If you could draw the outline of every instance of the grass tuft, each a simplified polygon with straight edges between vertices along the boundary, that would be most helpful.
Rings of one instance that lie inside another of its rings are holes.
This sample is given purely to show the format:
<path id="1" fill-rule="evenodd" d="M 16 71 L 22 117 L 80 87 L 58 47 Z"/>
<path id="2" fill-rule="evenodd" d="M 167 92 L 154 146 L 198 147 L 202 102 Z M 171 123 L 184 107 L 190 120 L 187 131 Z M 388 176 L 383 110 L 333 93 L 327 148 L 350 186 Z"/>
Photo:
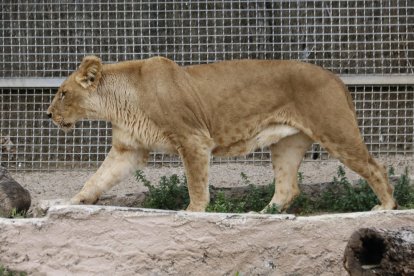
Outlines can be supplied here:
<path id="1" fill-rule="evenodd" d="M 398 181 L 394 188 L 394 196 L 400 208 L 405 209 L 414 209 L 414 186 L 410 184 L 410 180 L 409 175 L 408 168 L 406 168 L 404 174 L 402 174 L 398 180 Z"/>
<path id="2" fill-rule="evenodd" d="M 147 208 L 151 208 L 173 210 L 181 210 L 186 208 L 189 203 L 189 197 L 188 193 L 187 182 L 185 176 L 181 177 L 181 178 L 174 174 L 169 177 L 164 176 L 160 179 L 158 187 L 153 185 L 147 180 L 142 171 L 137 171 L 135 176 L 137 180 L 142 182 L 149 190 L 149 194 L 146 198 L 144 202 L 143 207 Z"/>
<path id="3" fill-rule="evenodd" d="M 0 276 L 25 276 L 28 274 L 25 272 L 20 272 L 12 271 L 8 269 L 2 265 L 0 265 Z"/>
<path id="4" fill-rule="evenodd" d="M 366 211 L 370 210 L 379 203 L 375 195 L 365 180 L 360 180 L 356 185 L 352 185 L 346 176 L 343 166 L 339 166 L 337 172 L 337 176 L 334 177 L 333 182 L 326 191 L 323 192 L 321 198 L 316 204 L 316 209 L 329 212 L 351 212 Z"/>

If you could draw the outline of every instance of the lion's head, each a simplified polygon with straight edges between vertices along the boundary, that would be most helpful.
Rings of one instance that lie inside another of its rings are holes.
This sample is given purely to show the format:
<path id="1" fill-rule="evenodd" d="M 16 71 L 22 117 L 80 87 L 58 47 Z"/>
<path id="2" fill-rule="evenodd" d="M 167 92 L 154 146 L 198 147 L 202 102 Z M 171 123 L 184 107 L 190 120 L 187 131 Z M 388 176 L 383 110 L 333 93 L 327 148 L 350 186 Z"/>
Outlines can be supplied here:
<path id="1" fill-rule="evenodd" d="M 49 118 L 51 118 L 56 125 L 65 131 L 72 129 L 77 121 L 86 117 L 90 107 L 88 100 L 92 95 L 96 89 L 102 76 L 102 64 L 100 59 L 94 56 L 86 56 L 83 60 L 78 70 L 71 74 L 62 84 L 58 90 L 52 102 L 47 111 Z"/>

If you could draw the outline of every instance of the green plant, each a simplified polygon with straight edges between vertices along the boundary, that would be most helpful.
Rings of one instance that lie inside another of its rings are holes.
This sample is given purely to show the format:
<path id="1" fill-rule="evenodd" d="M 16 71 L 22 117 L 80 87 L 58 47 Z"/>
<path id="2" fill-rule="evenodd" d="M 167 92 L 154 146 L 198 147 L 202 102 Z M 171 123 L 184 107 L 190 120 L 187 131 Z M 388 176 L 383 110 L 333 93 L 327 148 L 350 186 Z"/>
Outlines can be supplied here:
<path id="1" fill-rule="evenodd" d="M 328 211 L 343 212 L 347 212 L 366 211 L 371 210 L 373 206 L 374 206 L 380 203 L 366 180 L 360 179 L 356 185 L 352 185 L 346 177 L 343 167 L 339 167 L 337 174 L 339 176 L 334 178 L 334 182 L 332 187 L 323 193 L 321 201 L 317 209 L 323 209 Z M 408 169 L 406 168 L 404 173 L 398 178 L 397 183 L 394 187 L 394 197 L 401 208 L 407 209 L 414 208 L 414 188 L 410 183 Z M 395 174 L 394 168 L 390 167 L 388 172 L 391 177 Z"/>
<path id="2" fill-rule="evenodd" d="M 289 213 L 293 213 L 301 215 L 308 215 L 316 213 L 337 212 L 351 212 L 371 210 L 378 202 L 377 198 L 365 180 L 359 180 L 354 186 L 347 178 L 343 167 L 339 166 L 335 177 L 332 184 L 317 198 L 311 197 L 303 192 L 295 199 L 288 210 Z M 275 188 L 274 182 L 268 185 L 262 186 L 254 186 L 245 173 L 241 173 L 241 178 L 244 184 L 248 187 L 246 193 L 242 196 L 238 198 L 231 198 L 225 195 L 224 191 L 218 191 L 217 195 L 211 201 L 206 210 L 212 212 L 239 213 L 253 211 L 259 212 L 265 208 L 264 213 L 280 213 L 276 205 L 265 207 L 273 196 Z M 185 209 L 189 202 L 188 192 L 186 178 L 173 175 L 169 177 L 162 176 L 157 186 L 153 186 L 145 177 L 141 171 L 137 171 L 136 176 L 137 180 L 141 181 L 149 190 L 143 206 L 148 208 L 152 208 L 176 210 Z M 407 169 L 404 174 L 399 178 L 395 188 L 394 195 L 401 208 L 414 208 L 414 188 L 410 183 Z M 300 184 L 303 180 L 303 174 L 298 172 L 298 181 Z M 391 167 L 388 174 L 392 175 L 395 171 Z"/>
<path id="3" fill-rule="evenodd" d="M 389 178 L 390 176 L 394 176 L 395 175 L 395 171 L 394 167 L 390 166 L 388 170 L 388 174 Z"/>
<path id="4" fill-rule="evenodd" d="M 27 213 L 24 211 L 19 211 L 15 208 L 13 208 L 10 213 L 9 217 L 12 218 L 25 218 L 27 217 Z"/>
<path id="5" fill-rule="evenodd" d="M 297 175 L 298 184 L 302 184 L 304 179 L 304 175 L 303 172 L 298 172 Z"/>
<path id="6" fill-rule="evenodd" d="M 251 183 L 248 187 L 248 191 L 244 197 L 240 199 L 245 202 L 245 211 L 252 211 L 259 212 L 265 208 L 272 198 L 274 194 L 275 185 L 273 183 L 268 185 L 262 186 L 256 186 L 252 184 Z"/>
<path id="7" fill-rule="evenodd" d="M 248 186 L 248 190 L 245 196 L 241 200 L 245 203 L 244 207 L 245 211 L 253 211 L 258 212 L 264 209 L 273 196 L 274 195 L 275 187 L 274 181 L 267 185 L 262 186 L 253 185 L 248 178 L 246 174 L 242 173 L 240 175 L 244 184 L 244 185 Z"/>
<path id="8" fill-rule="evenodd" d="M 316 206 L 316 202 L 311 199 L 307 194 L 303 193 L 300 194 L 300 195 L 296 197 L 290 206 L 288 210 L 289 213 L 292 213 L 302 215 L 308 215 L 316 212 L 317 210 Z"/>
<path id="9" fill-rule="evenodd" d="M 137 171 L 135 176 L 137 180 L 142 182 L 149 191 L 148 195 L 145 199 L 143 206 L 147 208 L 152 208 L 174 210 L 179 210 L 184 209 L 188 206 L 189 202 L 187 183 L 185 176 L 181 177 L 181 178 L 174 174 L 169 177 L 163 176 L 160 180 L 158 186 L 152 185 L 150 181 L 146 179 L 142 171 Z"/>
<path id="10" fill-rule="evenodd" d="M 224 192 L 223 191 L 219 191 L 216 196 L 214 200 L 209 204 L 206 210 L 208 212 L 232 213 L 241 213 L 245 211 L 245 202 L 235 199 L 233 199 L 226 197 Z"/>
<path id="11" fill-rule="evenodd" d="M 281 212 L 280 213 L 278 206 L 274 203 L 270 205 L 265 208 L 263 213 L 268 214 L 280 214 Z"/>
<path id="12" fill-rule="evenodd" d="M 397 183 L 394 188 L 394 196 L 399 206 L 405 209 L 413 209 L 414 207 L 414 186 L 410 184 L 410 181 L 408 169 L 407 167 L 404 172 L 398 180 Z"/>
<path id="13" fill-rule="evenodd" d="M 312 213 L 316 212 L 315 207 L 315 201 L 311 200 L 311 199 L 308 195 L 304 193 L 300 193 L 293 201 L 290 206 L 287 212 L 302 215 L 308 215 Z M 297 177 L 298 181 L 298 185 L 303 184 L 304 176 L 303 172 L 298 172 Z"/>
<path id="14" fill-rule="evenodd" d="M 365 180 L 360 180 L 356 185 L 352 185 L 347 178 L 343 166 L 338 167 L 337 175 L 334 179 L 332 185 L 327 190 L 323 192 L 321 198 L 317 204 L 316 209 L 323 211 L 344 212 L 349 212 L 366 211 L 371 210 L 373 206 L 377 205 L 378 201 L 375 195 Z"/>
<path id="15" fill-rule="evenodd" d="M 0 217 L 10 218 L 17 219 L 22 218 L 26 218 L 28 214 L 27 213 L 26 211 L 20 211 L 15 208 L 14 208 L 10 211 L 5 213 L 1 212 L 0 213 Z"/>
<path id="16" fill-rule="evenodd" d="M 216 197 L 212 200 L 207 208 L 207 211 L 210 212 L 239 213 L 253 211 L 258 212 L 264 209 L 272 197 L 274 192 L 274 182 L 268 185 L 262 186 L 256 186 L 252 184 L 245 173 L 240 174 L 243 184 L 247 186 L 247 190 L 244 196 L 237 198 L 230 198 L 225 196 L 224 192 L 220 191 L 218 192 Z M 276 213 L 276 211 L 273 207 L 268 210 L 269 213 Z"/>
<path id="17" fill-rule="evenodd" d="M 0 276 L 25 276 L 28 274 L 25 272 L 20 272 L 12 271 L 8 269 L 2 265 L 0 265 Z"/>

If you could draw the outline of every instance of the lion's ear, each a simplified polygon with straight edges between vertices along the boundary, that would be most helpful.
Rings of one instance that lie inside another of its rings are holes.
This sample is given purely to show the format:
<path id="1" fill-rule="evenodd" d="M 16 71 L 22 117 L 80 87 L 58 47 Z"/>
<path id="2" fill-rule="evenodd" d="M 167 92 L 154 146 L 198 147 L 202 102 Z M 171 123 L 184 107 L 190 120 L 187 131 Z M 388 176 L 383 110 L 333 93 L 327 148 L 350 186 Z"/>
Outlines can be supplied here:
<path id="1" fill-rule="evenodd" d="M 97 86 L 101 77 L 102 69 L 102 65 L 101 61 L 98 57 L 94 56 L 87 56 L 83 58 L 83 59 L 76 76 L 76 81 L 84 88 L 91 88 L 95 89 Z"/>

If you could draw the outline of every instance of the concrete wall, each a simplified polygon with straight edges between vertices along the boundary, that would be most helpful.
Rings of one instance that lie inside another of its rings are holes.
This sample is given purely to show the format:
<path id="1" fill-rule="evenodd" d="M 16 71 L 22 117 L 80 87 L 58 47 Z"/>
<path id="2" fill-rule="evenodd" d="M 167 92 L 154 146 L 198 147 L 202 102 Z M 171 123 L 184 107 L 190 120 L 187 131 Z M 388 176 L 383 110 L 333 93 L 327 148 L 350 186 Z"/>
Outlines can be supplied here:
<path id="1" fill-rule="evenodd" d="M 414 210 L 400 211 L 374 212 L 308 217 L 296 217 L 288 215 L 262 215 L 248 214 L 242 215 L 202 213 L 172 212 L 96 206 L 55 206 L 50 209 L 47 217 L 38 219 L 0 219 L 0 263 L 12 269 L 30 272 L 36 275 L 66 275 L 70 274 L 83 275 L 235 275 L 237 271 L 242 275 L 346 275 L 342 265 L 343 252 L 350 235 L 356 230 L 362 227 L 377 227 L 395 229 L 405 226 L 414 227 Z"/>

